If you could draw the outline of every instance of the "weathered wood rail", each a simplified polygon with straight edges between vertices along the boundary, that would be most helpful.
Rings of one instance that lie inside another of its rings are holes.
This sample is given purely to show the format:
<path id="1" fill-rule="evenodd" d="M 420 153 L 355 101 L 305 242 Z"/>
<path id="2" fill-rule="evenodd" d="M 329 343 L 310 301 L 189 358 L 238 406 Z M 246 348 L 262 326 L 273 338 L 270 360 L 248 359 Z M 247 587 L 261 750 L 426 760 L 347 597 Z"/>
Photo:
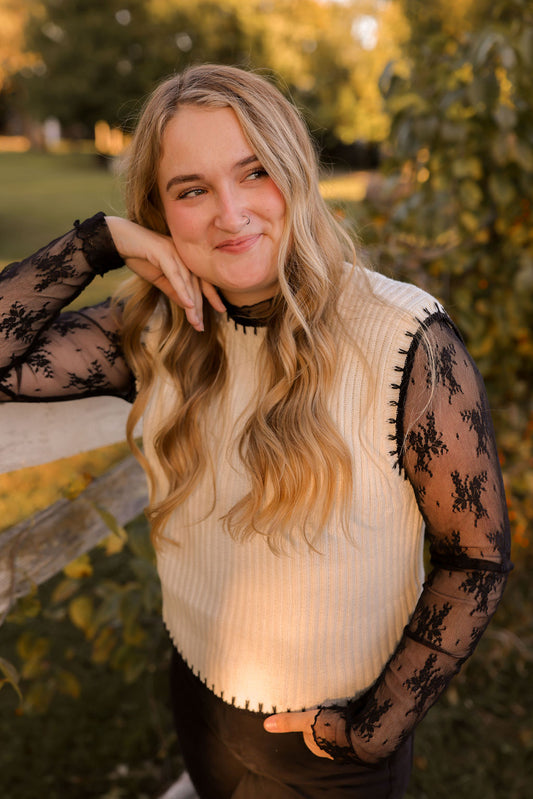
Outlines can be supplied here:
<path id="1" fill-rule="evenodd" d="M 49 579 L 75 558 L 88 551 L 111 532 L 98 509 L 106 511 L 114 517 L 120 525 L 124 525 L 140 514 L 147 503 L 147 490 L 144 472 L 134 457 L 130 456 L 93 482 L 74 500 L 62 499 L 31 518 L 14 526 L 0 534 L 0 622 L 17 599 L 28 593 L 34 585 L 38 585 Z"/>
<path id="2" fill-rule="evenodd" d="M 113 397 L 96 397 L 58 402 L 26 403 L 12 402 L 0 403 L 0 473 L 14 471 L 24 467 L 42 464 L 85 451 L 124 441 L 126 420 L 131 406 L 123 400 Z"/>

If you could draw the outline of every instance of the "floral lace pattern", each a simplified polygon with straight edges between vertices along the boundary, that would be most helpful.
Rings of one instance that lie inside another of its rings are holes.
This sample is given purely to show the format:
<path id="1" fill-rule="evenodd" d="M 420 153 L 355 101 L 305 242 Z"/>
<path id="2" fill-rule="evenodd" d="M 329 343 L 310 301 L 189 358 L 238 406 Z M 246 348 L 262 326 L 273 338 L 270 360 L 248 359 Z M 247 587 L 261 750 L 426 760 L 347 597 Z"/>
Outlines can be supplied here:
<path id="1" fill-rule="evenodd" d="M 318 746 L 339 761 L 357 761 L 368 766 L 379 762 L 396 750 L 412 731 L 474 649 L 498 605 L 510 567 L 510 537 L 505 498 L 492 426 L 482 379 L 452 325 L 444 314 L 436 313 L 421 324 L 406 358 L 397 417 L 398 466 L 411 483 L 427 528 L 432 566 L 415 610 L 397 648 L 377 681 L 366 694 L 345 706 L 320 707 L 312 729 Z"/>
<path id="2" fill-rule="evenodd" d="M 103 213 L 81 224 L 77 223 L 72 231 L 23 261 L 6 267 L 0 275 L 0 398 L 26 401 L 67 399 L 108 394 L 130 399 L 132 395 L 134 381 L 120 349 L 120 309 L 107 302 L 79 311 L 59 312 L 67 305 L 98 275 L 123 265 L 107 228 Z"/>
<path id="3" fill-rule="evenodd" d="M 427 314 L 405 355 L 405 363 L 395 419 L 396 465 L 412 486 L 425 522 L 433 566 L 412 617 L 397 648 L 377 681 L 367 693 L 344 706 L 319 707 L 313 727 L 316 743 L 337 760 L 354 760 L 370 766 L 391 754 L 406 739 L 473 650 L 496 609 L 510 568 L 509 525 L 494 436 L 482 380 L 449 319 L 443 313 Z M 60 313 L 96 275 L 122 265 L 102 215 L 95 216 L 26 260 L 6 268 L 0 275 L 0 399 L 28 400 L 57 399 L 107 394 L 132 398 L 133 378 L 120 349 L 120 309 L 106 302 L 81 311 Z M 248 324 L 244 313 L 237 321 Z"/>

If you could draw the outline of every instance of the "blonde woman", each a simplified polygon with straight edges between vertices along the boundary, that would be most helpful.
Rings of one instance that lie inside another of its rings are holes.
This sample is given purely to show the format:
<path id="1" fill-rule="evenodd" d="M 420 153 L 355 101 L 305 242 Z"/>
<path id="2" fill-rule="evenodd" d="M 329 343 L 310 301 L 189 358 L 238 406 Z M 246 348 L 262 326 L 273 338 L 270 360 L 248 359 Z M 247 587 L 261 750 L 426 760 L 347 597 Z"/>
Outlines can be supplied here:
<path id="1" fill-rule="evenodd" d="M 393 281 L 358 266 L 352 244 L 330 215 L 319 194 L 317 160 L 307 131 L 294 107 L 264 78 L 230 67 L 199 66 L 169 79 L 156 89 L 145 107 L 130 151 L 127 196 L 129 220 L 96 215 L 28 259 L 5 270 L 0 287 L 2 347 L 0 398 L 8 400 L 115 394 L 133 401 L 127 434 L 150 479 L 150 518 L 162 587 L 164 620 L 173 643 L 172 705 L 185 762 L 201 799 L 319 797 L 400 798 L 406 790 L 411 766 L 413 730 L 472 651 L 498 604 L 509 568 L 509 528 L 498 460 L 482 381 L 446 313 L 434 299 L 413 286 Z M 135 274 L 120 300 L 72 313 L 59 313 L 94 277 L 125 262 Z M 423 529 L 430 543 L 433 570 L 423 580 Z M 144 452 L 136 449 L 131 430 L 143 415 Z"/>

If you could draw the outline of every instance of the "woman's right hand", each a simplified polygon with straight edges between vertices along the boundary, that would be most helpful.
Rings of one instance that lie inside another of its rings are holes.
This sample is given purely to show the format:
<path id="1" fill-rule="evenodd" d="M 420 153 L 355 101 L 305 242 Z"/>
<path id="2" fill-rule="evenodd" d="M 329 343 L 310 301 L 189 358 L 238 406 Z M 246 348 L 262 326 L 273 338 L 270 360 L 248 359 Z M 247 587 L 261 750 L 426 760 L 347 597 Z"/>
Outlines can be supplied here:
<path id="1" fill-rule="evenodd" d="M 215 310 L 223 312 L 225 307 L 212 284 L 200 280 L 188 270 L 179 257 L 172 239 L 121 217 L 106 216 L 106 221 L 116 248 L 128 267 L 139 276 L 153 284 L 174 302 L 184 309 L 188 321 L 197 331 L 203 331 L 203 294 Z"/>

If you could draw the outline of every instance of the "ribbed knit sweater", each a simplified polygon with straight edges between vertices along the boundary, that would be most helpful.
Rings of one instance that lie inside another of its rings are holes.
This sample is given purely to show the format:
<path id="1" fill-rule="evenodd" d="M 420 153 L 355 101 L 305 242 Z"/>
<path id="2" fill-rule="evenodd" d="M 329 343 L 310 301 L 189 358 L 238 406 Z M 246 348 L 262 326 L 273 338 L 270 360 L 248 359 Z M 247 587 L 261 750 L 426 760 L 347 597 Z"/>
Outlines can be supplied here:
<path id="1" fill-rule="evenodd" d="M 229 377 L 223 407 L 210 422 L 209 447 L 215 474 L 208 470 L 190 497 L 174 512 L 164 534 L 181 546 L 163 545 L 157 559 L 163 594 L 163 618 L 178 649 L 188 664 L 217 695 L 236 706 L 264 712 L 310 708 L 326 701 L 356 696 L 374 682 L 394 650 L 415 607 L 423 583 L 422 520 L 411 485 L 400 474 L 391 451 L 391 417 L 399 397 L 398 372 L 403 369 L 410 339 L 431 308 L 438 311 L 435 301 L 420 289 L 368 273 L 374 298 L 360 272 L 349 281 L 343 299 L 343 317 L 357 345 L 347 336 L 339 341 L 335 387 L 329 402 L 329 412 L 352 452 L 354 478 L 350 541 L 333 519 L 319 539 L 317 553 L 303 542 L 280 555 L 273 554 L 263 535 L 241 544 L 224 532 L 220 519 L 250 488 L 235 446 L 261 384 L 264 327 L 253 329 L 222 321 Z M 144 449 L 164 496 L 168 486 L 152 446 L 155 432 L 173 404 L 174 386 L 160 385 L 144 418 Z M 213 500 L 213 477 L 216 485 L 216 500 L 213 512 L 205 516 Z"/>

